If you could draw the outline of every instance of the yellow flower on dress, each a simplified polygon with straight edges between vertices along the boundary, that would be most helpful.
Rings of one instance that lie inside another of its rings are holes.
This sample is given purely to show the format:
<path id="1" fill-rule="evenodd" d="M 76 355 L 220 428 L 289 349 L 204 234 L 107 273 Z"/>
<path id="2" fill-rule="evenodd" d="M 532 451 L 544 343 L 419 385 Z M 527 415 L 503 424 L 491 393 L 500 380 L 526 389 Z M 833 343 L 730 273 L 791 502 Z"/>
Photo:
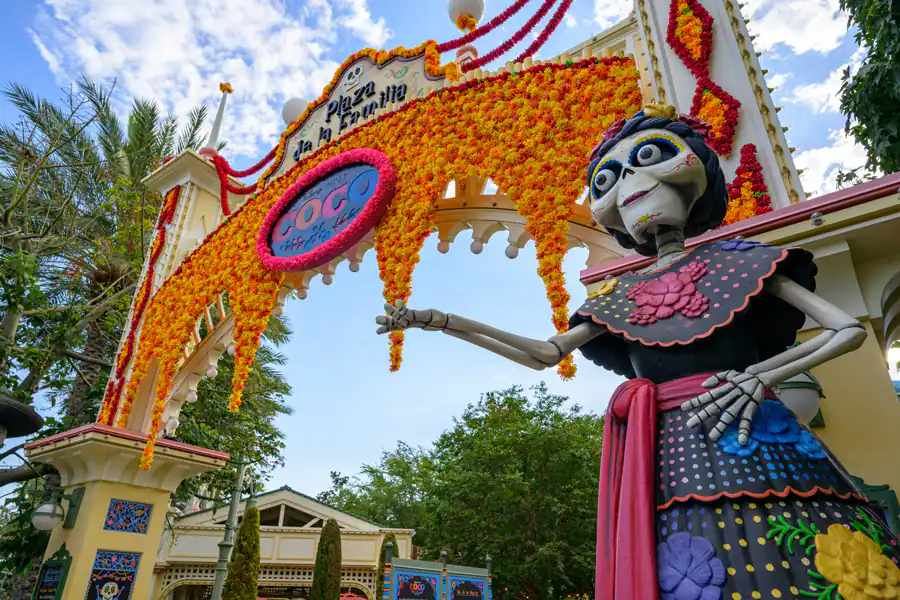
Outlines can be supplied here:
<path id="1" fill-rule="evenodd" d="M 604 280 L 600 287 L 595 291 L 588 295 L 588 299 L 610 294 L 614 290 L 618 283 L 618 280 L 614 278 Z"/>
<path id="2" fill-rule="evenodd" d="M 230 94 L 234 91 L 230 83 L 224 82 L 219 85 L 220 92 Z"/>
<path id="3" fill-rule="evenodd" d="M 843 526 L 836 524 L 830 526 L 827 534 L 818 534 L 815 541 L 817 553 L 815 564 L 820 573 L 832 583 L 838 584 L 838 591 L 845 600 L 875 600 L 900 598 L 900 568 L 887 557 L 883 555 L 881 548 L 869 537 L 858 531 L 852 532 Z"/>

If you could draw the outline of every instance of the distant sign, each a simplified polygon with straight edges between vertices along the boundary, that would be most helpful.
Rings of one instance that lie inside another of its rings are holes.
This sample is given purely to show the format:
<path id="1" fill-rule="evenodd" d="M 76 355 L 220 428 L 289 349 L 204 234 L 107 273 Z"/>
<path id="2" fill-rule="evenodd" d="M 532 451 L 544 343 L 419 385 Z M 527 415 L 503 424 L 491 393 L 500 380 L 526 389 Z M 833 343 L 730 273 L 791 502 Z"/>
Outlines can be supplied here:
<path id="1" fill-rule="evenodd" d="M 431 574 L 418 574 L 409 572 L 397 571 L 396 600 L 437 600 L 438 586 L 438 576 Z"/>
<path id="2" fill-rule="evenodd" d="M 485 579 L 450 577 L 450 594 L 451 600 L 485 600 Z"/>
<path id="3" fill-rule="evenodd" d="M 59 550 L 49 559 L 42 564 L 39 574 L 37 583 L 32 596 L 32 600 L 60 600 L 63 593 L 71 560 L 71 556 L 63 544 Z"/>
<path id="4" fill-rule="evenodd" d="M 257 252 L 268 269 L 284 271 L 297 271 L 315 268 L 336 258 L 360 241 L 377 223 L 383 215 L 393 194 L 395 174 L 386 156 L 380 152 L 369 149 L 356 149 L 341 154 L 311 169 L 289 188 L 269 212 L 260 231 L 257 243 Z"/>
<path id="5" fill-rule="evenodd" d="M 445 78 L 428 76 L 424 51 L 420 55 L 409 57 L 397 56 L 380 65 L 365 56 L 353 62 L 340 72 L 336 84 L 325 101 L 310 112 L 297 130 L 286 139 L 284 156 L 268 179 L 267 183 L 288 170 L 302 158 L 331 141 L 338 139 L 357 125 L 373 119 L 376 111 L 401 104 L 426 95 L 435 89 L 442 87 Z"/>

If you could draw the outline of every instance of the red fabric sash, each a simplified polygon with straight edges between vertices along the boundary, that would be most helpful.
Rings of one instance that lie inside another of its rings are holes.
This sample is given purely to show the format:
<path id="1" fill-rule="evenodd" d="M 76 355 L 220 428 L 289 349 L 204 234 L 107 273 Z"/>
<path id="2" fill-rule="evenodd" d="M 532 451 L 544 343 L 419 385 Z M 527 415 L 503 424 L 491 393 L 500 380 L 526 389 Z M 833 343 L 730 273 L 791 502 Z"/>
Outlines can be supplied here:
<path id="1" fill-rule="evenodd" d="M 656 558 L 655 529 L 656 433 L 658 412 L 672 409 L 707 390 L 700 385 L 712 374 L 699 374 L 658 385 L 646 379 L 631 379 L 620 386 L 613 395 L 606 414 L 602 451 L 599 490 L 595 600 L 659 600 Z"/>

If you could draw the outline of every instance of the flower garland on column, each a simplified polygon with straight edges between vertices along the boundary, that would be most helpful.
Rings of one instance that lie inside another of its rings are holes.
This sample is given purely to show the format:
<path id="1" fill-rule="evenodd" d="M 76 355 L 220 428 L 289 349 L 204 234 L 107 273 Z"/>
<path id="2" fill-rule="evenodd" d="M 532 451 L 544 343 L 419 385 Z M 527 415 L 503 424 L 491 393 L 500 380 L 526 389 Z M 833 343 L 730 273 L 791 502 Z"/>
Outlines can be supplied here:
<path id="1" fill-rule="evenodd" d="M 740 102 L 712 81 L 709 75 L 712 55 L 712 46 L 713 18 L 697 0 L 671 0 L 669 20 L 666 39 L 668 44 L 698 81 L 691 109 L 691 115 L 696 116 L 709 123 L 712 127 L 708 140 L 711 147 L 721 156 L 727 158 L 731 153 L 739 117 Z"/>
<path id="2" fill-rule="evenodd" d="M 146 275 L 135 297 L 133 315 L 124 344 L 118 355 L 115 374 L 108 383 L 98 418 L 98 424 L 111 425 L 116 412 L 124 383 L 125 372 L 134 352 L 136 332 L 150 297 L 156 264 L 165 244 L 167 231 L 166 226 L 172 223 L 180 194 L 181 186 L 175 186 L 166 193 L 156 225 L 157 234 L 151 247 Z"/>
<path id="3" fill-rule="evenodd" d="M 753 144 L 746 144 L 740 150 L 740 162 L 735 178 L 728 186 L 729 203 L 724 221 L 725 225 L 737 222 L 772 211 L 771 199 L 766 186 L 761 166 L 757 158 L 757 147 Z"/>
<path id="4" fill-rule="evenodd" d="M 397 171 L 397 184 L 391 206 L 376 230 L 375 245 L 386 301 L 408 300 L 419 251 L 432 229 L 436 201 L 449 180 L 472 176 L 491 178 L 512 197 L 538 249 L 538 272 L 545 284 L 557 331 L 566 331 L 568 298 L 561 263 L 567 248 L 568 219 L 583 189 L 582 177 L 590 150 L 606 127 L 640 109 L 642 99 L 634 61 L 618 58 L 588 59 L 567 65 L 542 64 L 517 74 L 508 73 L 438 90 L 407 103 L 398 110 L 361 124 L 339 139 L 324 145 L 265 186 L 195 249 L 149 302 L 131 375 L 127 383 L 118 426 L 126 426 L 137 389 L 155 356 L 159 365 L 151 429 L 153 434 L 142 458 L 142 466 L 148 469 L 165 405 L 195 322 L 219 292 L 227 292 L 234 312 L 235 330 L 235 373 L 230 408 L 237 410 L 247 374 L 285 275 L 267 270 L 255 252 L 257 235 L 265 216 L 288 187 L 308 170 L 338 154 L 354 148 L 372 148 L 385 153 Z M 401 361 L 402 334 L 392 338 L 391 369 L 398 369 Z M 283 156 L 286 140 L 303 118 L 284 132 L 275 157 Z M 570 359 L 559 366 L 561 375 L 568 377 L 575 372 Z M 379 60 L 390 60 L 386 52 Z"/>

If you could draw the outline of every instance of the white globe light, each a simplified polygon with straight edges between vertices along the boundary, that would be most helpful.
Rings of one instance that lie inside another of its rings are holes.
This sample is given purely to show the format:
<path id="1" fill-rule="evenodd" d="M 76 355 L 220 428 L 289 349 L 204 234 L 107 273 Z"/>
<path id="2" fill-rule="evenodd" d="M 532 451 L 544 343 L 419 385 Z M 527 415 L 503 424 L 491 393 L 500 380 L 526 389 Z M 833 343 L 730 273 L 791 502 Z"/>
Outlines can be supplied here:
<path id="1" fill-rule="evenodd" d="M 302 98 L 294 97 L 286 101 L 282 109 L 282 117 L 285 125 L 290 125 L 297 121 L 306 109 L 308 102 Z"/>
<path id="2" fill-rule="evenodd" d="M 42 531 L 50 531 L 62 523 L 65 513 L 62 507 L 58 504 L 51 502 L 47 502 L 38 506 L 35 510 L 32 517 L 32 523 L 37 530 Z"/>
<path id="3" fill-rule="evenodd" d="M 484 13 L 484 0 L 449 0 L 448 5 L 448 12 L 451 22 L 455 24 L 462 15 L 466 14 L 474 18 L 476 22 L 480 21 Z"/>

